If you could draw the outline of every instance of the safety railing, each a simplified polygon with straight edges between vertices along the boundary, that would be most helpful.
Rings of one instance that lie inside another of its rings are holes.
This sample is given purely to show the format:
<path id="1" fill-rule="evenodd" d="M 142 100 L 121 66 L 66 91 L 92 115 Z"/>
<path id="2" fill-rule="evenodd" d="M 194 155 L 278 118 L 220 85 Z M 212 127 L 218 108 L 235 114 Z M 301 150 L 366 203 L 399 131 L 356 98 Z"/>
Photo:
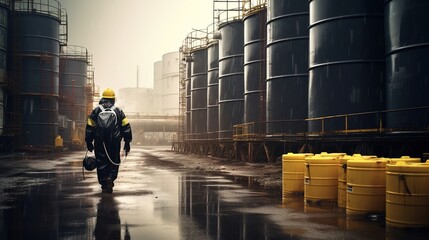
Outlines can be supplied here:
<path id="1" fill-rule="evenodd" d="M 266 8 L 267 2 L 267 0 L 242 0 L 242 11 L 244 16 L 250 15 L 254 13 L 258 12 Z"/>
<path id="2" fill-rule="evenodd" d="M 252 123 L 247 123 L 236 125 L 233 126 L 233 139 L 236 140 L 247 140 L 254 139 L 258 137 L 261 137 L 262 135 L 256 131 L 255 132 L 256 125 L 255 127 L 256 123 L 254 122 L 250 122 Z"/>
<path id="3" fill-rule="evenodd" d="M 214 0 L 213 5 L 213 23 L 217 26 L 219 26 L 219 24 L 226 23 L 232 21 L 239 20 L 243 18 L 243 5 L 242 7 L 243 1 L 241 0 Z"/>
<path id="4" fill-rule="evenodd" d="M 208 36 L 207 29 L 193 29 L 193 31 L 189 33 L 185 39 L 183 41 L 182 46 L 179 51 L 185 54 L 186 55 L 193 51 L 207 46 L 208 42 Z"/>
<path id="5" fill-rule="evenodd" d="M 380 132 L 378 133 L 409 131 L 429 131 L 428 126 L 419 128 L 407 127 L 402 127 L 386 128 L 385 125 L 387 118 L 394 118 L 393 114 L 403 113 L 423 115 L 429 116 L 429 106 L 424 106 L 420 107 L 408 108 L 390 110 L 353 113 L 319 117 L 315 118 L 274 121 L 255 123 L 255 122 L 233 125 L 233 140 L 247 140 L 277 136 L 289 136 L 293 137 L 306 136 L 321 136 L 342 134 L 363 133 L 371 133 Z M 263 126 L 265 125 L 268 130 L 266 134 L 265 129 L 257 126 Z"/>
<path id="6" fill-rule="evenodd" d="M 90 63 L 91 59 L 91 55 L 90 55 L 85 47 L 73 45 L 67 45 L 61 47 L 61 51 L 60 53 L 62 57 L 65 57 L 74 59 L 78 59 L 83 60 L 89 63 Z"/>
<path id="7" fill-rule="evenodd" d="M 15 11 L 22 12 L 27 12 L 45 14 L 56 18 L 61 21 L 61 4 L 56 0 L 21 0 L 19 1 L 14 1 L 14 5 L 13 6 Z"/>
<path id="8" fill-rule="evenodd" d="M 217 34 L 218 30 L 217 32 L 217 27 L 215 23 L 211 23 L 211 24 L 207 26 L 206 30 L 207 34 L 207 38 L 208 44 L 209 44 L 214 41 L 217 41 L 219 37 Z"/>

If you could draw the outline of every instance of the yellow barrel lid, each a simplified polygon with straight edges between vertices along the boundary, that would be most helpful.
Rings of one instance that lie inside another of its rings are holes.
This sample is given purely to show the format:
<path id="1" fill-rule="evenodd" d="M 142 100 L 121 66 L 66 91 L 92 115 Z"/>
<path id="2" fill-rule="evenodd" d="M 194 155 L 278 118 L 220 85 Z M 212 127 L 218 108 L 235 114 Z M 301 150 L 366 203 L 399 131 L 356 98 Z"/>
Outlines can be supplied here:
<path id="1" fill-rule="evenodd" d="M 344 156 L 339 160 L 341 164 L 344 164 L 348 162 L 350 160 L 355 159 L 358 157 L 347 155 Z"/>
<path id="2" fill-rule="evenodd" d="M 402 161 L 398 161 L 394 163 L 392 163 L 387 165 L 387 171 L 390 172 L 410 173 L 429 173 L 429 162 L 427 161 L 424 163 L 417 163 Z"/>
<path id="3" fill-rule="evenodd" d="M 395 163 L 399 161 L 410 162 L 420 163 L 421 161 L 421 159 L 419 158 L 412 158 L 409 156 L 403 156 L 400 158 L 383 158 L 389 161 L 389 163 Z"/>
<path id="4" fill-rule="evenodd" d="M 356 154 L 352 154 L 354 155 L 349 156 L 351 155 L 346 155 L 341 158 L 340 161 L 341 164 L 345 164 L 346 163 L 350 160 L 363 160 L 377 158 L 376 156 L 372 155 L 366 155 Z"/>
<path id="5" fill-rule="evenodd" d="M 316 154 L 316 155 L 324 157 L 342 157 L 348 154 L 344 153 L 335 153 L 321 152 L 320 154 Z"/>
<path id="6" fill-rule="evenodd" d="M 323 157 L 319 155 L 314 155 L 316 156 L 309 156 L 305 158 L 305 162 L 308 163 L 326 164 L 338 163 L 339 161 L 337 157 L 329 156 L 327 156 Z"/>
<path id="7" fill-rule="evenodd" d="M 369 159 L 353 159 L 348 161 L 347 163 L 348 167 L 360 167 L 385 168 L 388 162 L 386 159 L 378 158 L 373 158 Z"/>
<path id="8" fill-rule="evenodd" d="M 303 160 L 308 156 L 312 156 L 315 154 L 311 153 L 294 153 L 290 152 L 286 154 L 284 154 L 282 155 L 282 159 L 285 160 Z"/>
<path id="9" fill-rule="evenodd" d="M 356 154 L 351 155 L 354 157 L 364 158 L 363 159 L 377 158 L 377 156 L 375 155 L 366 155 Z"/>

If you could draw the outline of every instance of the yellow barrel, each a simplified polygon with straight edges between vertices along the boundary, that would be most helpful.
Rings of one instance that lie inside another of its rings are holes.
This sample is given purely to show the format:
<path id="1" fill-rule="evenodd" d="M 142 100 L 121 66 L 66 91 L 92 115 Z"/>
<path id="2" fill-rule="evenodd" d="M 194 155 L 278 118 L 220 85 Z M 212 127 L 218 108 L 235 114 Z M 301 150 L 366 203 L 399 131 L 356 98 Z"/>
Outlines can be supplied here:
<path id="1" fill-rule="evenodd" d="M 289 193 L 302 193 L 304 190 L 304 164 L 306 156 L 312 156 L 312 153 L 304 153 L 298 154 L 292 153 L 282 154 L 282 192 L 284 197 Z"/>
<path id="2" fill-rule="evenodd" d="M 350 160 L 363 160 L 367 159 L 376 158 L 376 156 L 366 155 L 357 154 L 353 154 L 352 156 L 347 155 L 342 157 L 338 166 L 338 200 L 337 202 L 339 207 L 343 207 L 344 208 L 346 207 L 347 183 L 347 162 Z"/>
<path id="3" fill-rule="evenodd" d="M 56 148 L 60 148 L 63 147 L 63 139 L 60 135 L 57 135 L 56 139 L 55 137 L 55 146 Z"/>
<path id="4" fill-rule="evenodd" d="M 386 168 L 387 160 L 377 159 L 367 159 L 365 160 L 349 160 L 347 163 L 347 193 L 346 214 L 353 214 L 381 213 L 385 211 L 385 200 L 386 178 Z"/>
<path id="5" fill-rule="evenodd" d="M 347 161 L 351 159 L 355 159 L 355 157 L 346 155 L 348 156 L 345 156 L 339 160 L 338 169 L 338 200 L 337 202 L 339 207 L 346 207 L 346 197 L 347 177 Z"/>
<path id="6" fill-rule="evenodd" d="M 305 162 L 304 190 L 304 199 L 306 202 L 313 201 L 320 201 L 324 200 L 329 201 L 337 201 L 338 185 L 338 167 L 339 159 L 336 157 L 330 157 L 312 156 L 310 157 L 306 157 Z"/>
<path id="7" fill-rule="evenodd" d="M 423 163 L 414 163 L 398 162 L 395 164 L 387 164 L 386 189 L 386 223 L 391 226 L 398 227 L 429 227 L 429 162 Z"/>

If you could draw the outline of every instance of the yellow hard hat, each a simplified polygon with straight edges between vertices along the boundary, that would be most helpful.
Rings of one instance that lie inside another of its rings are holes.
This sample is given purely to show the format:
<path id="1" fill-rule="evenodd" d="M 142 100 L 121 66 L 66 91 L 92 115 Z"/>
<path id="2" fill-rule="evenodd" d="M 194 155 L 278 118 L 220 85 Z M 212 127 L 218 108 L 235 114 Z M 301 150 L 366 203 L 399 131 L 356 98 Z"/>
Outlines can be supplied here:
<path id="1" fill-rule="evenodd" d="M 108 88 L 104 90 L 102 96 L 102 98 L 111 98 L 109 99 L 115 98 L 115 94 L 113 90 L 109 88 Z"/>

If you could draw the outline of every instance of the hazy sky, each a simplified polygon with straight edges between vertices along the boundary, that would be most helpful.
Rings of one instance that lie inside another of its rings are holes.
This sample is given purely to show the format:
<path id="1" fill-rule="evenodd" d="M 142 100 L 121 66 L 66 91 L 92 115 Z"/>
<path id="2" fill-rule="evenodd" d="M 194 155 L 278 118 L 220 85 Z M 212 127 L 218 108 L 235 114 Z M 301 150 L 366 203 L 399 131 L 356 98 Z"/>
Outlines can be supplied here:
<path id="1" fill-rule="evenodd" d="M 139 66 L 140 76 L 140 87 L 153 87 L 153 63 L 161 60 L 163 54 L 179 50 L 183 40 L 192 30 L 205 28 L 212 23 L 213 0 L 59 0 L 68 13 L 68 44 L 85 47 L 93 56 L 93 65 L 95 69 L 95 83 L 100 86 L 101 91 L 108 86 L 116 90 L 126 87 L 136 87 L 137 64 Z"/>

